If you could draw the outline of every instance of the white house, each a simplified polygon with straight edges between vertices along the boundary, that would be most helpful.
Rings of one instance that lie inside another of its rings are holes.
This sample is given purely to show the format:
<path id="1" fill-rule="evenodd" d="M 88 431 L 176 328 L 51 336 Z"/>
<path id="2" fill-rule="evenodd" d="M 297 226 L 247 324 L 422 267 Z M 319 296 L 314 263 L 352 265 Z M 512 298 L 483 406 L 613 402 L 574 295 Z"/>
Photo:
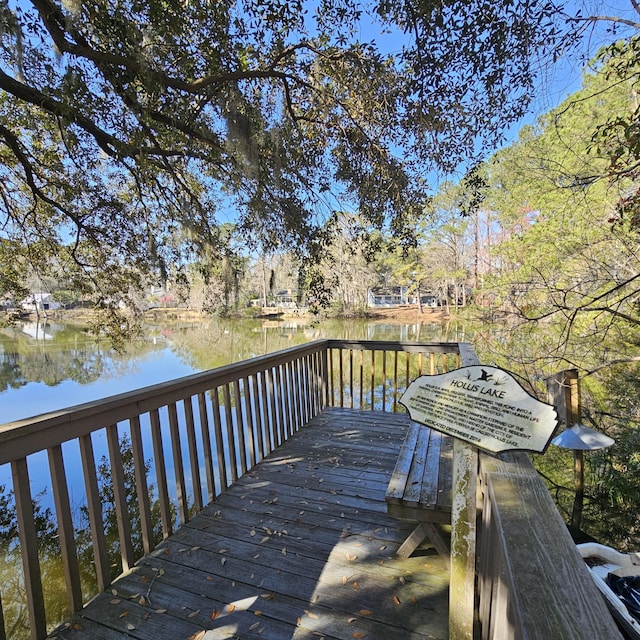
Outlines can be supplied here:
<path id="1" fill-rule="evenodd" d="M 46 313 L 47 311 L 60 309 L 61 305 L 54 300 L 51 293 L 47 292 L 38 292 L 30 294 L 24 299 L 21 301 L 20 306 L 23 310 L 29 313 Z"/>

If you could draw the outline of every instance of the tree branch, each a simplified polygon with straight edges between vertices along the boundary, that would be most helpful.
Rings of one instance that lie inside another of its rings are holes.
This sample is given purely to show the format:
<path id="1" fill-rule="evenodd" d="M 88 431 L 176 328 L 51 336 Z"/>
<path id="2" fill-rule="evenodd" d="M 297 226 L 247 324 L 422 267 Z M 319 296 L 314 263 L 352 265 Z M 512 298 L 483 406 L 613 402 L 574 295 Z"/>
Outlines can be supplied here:
<path id="1" fill-rule="evenodd" d="M 617 16 L 595 16 L 579 17 L 573 16 L 569 18 L 569 21 L 577 23 L 583 23 L 610 22 L 616 24 L 620 24 L 631 27 L 635 29 L 640 29 L 640 23 Z M 638 5 L 634 2 L 634 7 L 638 10 Z"/>

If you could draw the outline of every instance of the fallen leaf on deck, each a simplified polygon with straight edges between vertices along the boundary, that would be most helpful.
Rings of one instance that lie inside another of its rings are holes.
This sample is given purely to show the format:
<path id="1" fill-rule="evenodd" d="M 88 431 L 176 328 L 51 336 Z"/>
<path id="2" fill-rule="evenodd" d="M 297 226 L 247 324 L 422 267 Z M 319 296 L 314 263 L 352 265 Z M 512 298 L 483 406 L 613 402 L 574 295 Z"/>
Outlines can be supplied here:
<path id="1" fill-rule="evenodd" d="M 126 628 L 127 626 L 127 630 L 135 630 L 136 627 L 132 624 L 131 623 L 127 623 Z"/>
<path id="2" fill-rule="evenodd" d="M 141 596 L 138 602 L 138 604 L 142 606 L 146 606 L 146 598 L 143 596 Z"/>
<path id="3" fill-rule="evenodd" d="M 361 639 L 366 637 L 366 634 L 365 634 L 361 632 L 354 632 L 352 635 L 353 638 Z"/>
<path id="4" fill-rule="evenodd" d="M 235 604 L 229 604 L 228 607 L 228 612 L 232 612 L 234 611 L 236 607 Z"/>
<path id="5" fill-rule="evenodd" d="M 188 640 L 201 640 L 203 639 L 206 633 L 205 629 L 200 631 L 196 632 L 190 636 Z"/>
<path id="6" fill-rule="evenodd" d="M 256 535 L 256 531 L 255 529 L 251 529 L 250 533 L 250 537 L 251 535 L 252 537 Z"/>
<path id="7" fill-rule="evenodd" d="M 159 614 L 163 614 L 167 612 L 167 609 L 157 609 L 156 608 L 155 613 Z"/>
<path id="8" fill-rule="evenodd" d="M 200 609 L 198 609 L 188 614 L 187 618 L 192 618 L 198 615 L 200 611 Z"/>
<path id="9" fill-rule="evenodd" d="M 125 617 L 129 615 L 129 612 L 127 611 L 125 611 L 120 613 L 119 618 L 121 618 Z"/>
<path id="10" fill-rule="evenodd" d="M 357 620 L 359 618 L 355 617 L 351 617 L 347 619 L 348 623 L 351 623 Z"/>
<path id="11" fill-rule="evenodd" d="M 226 562 L 226 558 L 222 558 L 221 561 L 221 565 L 224 566 Z"/>
<path id="12" fill-rule="evenodd" d="M 259 616 L 263 615 L 261 610 L 256 610 L 254 613 L 254 615 Z"/>
<path id="13" fill-rule="evenodd" d="M 346 555 L 346 559 L 351 562 L 356 561 L 358 556 L 352 555 L 348 553 Z"/>
<path id="14" fill-rule="evenodd" d="M 117 599 L 112 599 L 109 603 L 113 605 L 121 603 L 122 601 L 123 600 L 119 599 L 115 598 Z"/>
<path id="15" fill-rule="evenodd" d="M 352 585 L 353 590 L 357 590 L 359 588 L 359 584 L 358 581 L 355 581 Z"/>
<path id="16" fill-rule="evenodd" d="M 210 620 L 214 620 L 219 617 L 221 611 L 214 609 L 211 614 L 210 616 Z"/>
<path id="17" fill-rule="evenodd" d="M 403 585 L 406 583 L 406 579 L 402 576 L 401 576 L 398 578 L 400 583 Z"/>
<path id="18" fill-rule="evenodd" d="M 399 605 L 401 602 L 397 595 L 395 595 L 394 594 L 393 599 L 394 604 Z"/>
<path id="19" fill-rule="evenodd" d="M 223 554 L 229 551 L 228 550 L 227 548 L 222 548 L 218 550 L 219 555 L 220 554 Z"/>
<path id="20" fill-rule="evenodd" d="M 281 552 L 283 556 L 286 556 L 287 552 L 286 553 L 286 548 L 283 548 Z"/>
<path id="21" fill-rule="evenodd" d="M 258 627 L 259 627 L 261 623 L 259 622 L 257 622 L 255 623 L 249 627 L 249 631 L 253 631 L 254 630 Z"/>
<path id="22" fill-rule="evenodd" d="M 265 593 L 260 595 L 260 597 L 267 600 L 272 600 L 275 596 L 275 594 L 273 593 Z"/>
<path id="23" fill-rule="evenodd" d="M 317 615 L 312 612 L 305 610 L 305 614 L 309 617 L 313 619 L 319 619 Z"/>
<path id="24" fill-rule="evenodd" d="M 270 538 L 269 536 L 264 536 L 260 542 L 260 544 L 262 544 L 270 540 Z"/>

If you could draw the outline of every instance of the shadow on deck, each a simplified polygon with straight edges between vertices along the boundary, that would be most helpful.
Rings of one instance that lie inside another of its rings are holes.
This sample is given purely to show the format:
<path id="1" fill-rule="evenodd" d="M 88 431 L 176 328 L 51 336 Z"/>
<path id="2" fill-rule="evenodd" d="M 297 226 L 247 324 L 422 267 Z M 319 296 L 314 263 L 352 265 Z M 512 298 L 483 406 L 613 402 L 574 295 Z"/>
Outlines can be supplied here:
<path id="1" fill-rule="evenodd" d="M 326 409 L 176 532 L 84 608 L 67 624 L 48 637 L 63 640 L 110 640 L 118 638 L 197 640 L 266 638 L 270 640 L 297 638 L 394 638 L 447 638 L 449 576 L 442 560 L 427 540 L 410 559 L 399 559 L 394 554 L 414 525 L 387 516 L 384 495 L 409 421 L 406 414 Z"/>

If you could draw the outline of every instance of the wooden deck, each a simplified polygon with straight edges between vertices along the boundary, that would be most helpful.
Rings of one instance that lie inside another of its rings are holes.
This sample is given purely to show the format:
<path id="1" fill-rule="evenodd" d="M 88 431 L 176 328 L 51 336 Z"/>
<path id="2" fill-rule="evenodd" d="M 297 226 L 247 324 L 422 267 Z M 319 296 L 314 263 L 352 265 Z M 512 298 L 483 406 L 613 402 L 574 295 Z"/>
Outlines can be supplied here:
<path id="1" fill-rule="evenodd" d="M 112 640 L 117 638 L 197 640 L 266 638 L 270 640 L 300 638 L 447 639 L 449 575 L 442 560 L 427 540 L 410 559 L 399 559 L 394 554 L 415 524 L 394 520 L 386 514 L 385 493 L 409 421 L 406 414 L 327 409 L 196 516 L 79 613 L 72 622 L 52 633 L 50 638 L 77 640 Z"/>

